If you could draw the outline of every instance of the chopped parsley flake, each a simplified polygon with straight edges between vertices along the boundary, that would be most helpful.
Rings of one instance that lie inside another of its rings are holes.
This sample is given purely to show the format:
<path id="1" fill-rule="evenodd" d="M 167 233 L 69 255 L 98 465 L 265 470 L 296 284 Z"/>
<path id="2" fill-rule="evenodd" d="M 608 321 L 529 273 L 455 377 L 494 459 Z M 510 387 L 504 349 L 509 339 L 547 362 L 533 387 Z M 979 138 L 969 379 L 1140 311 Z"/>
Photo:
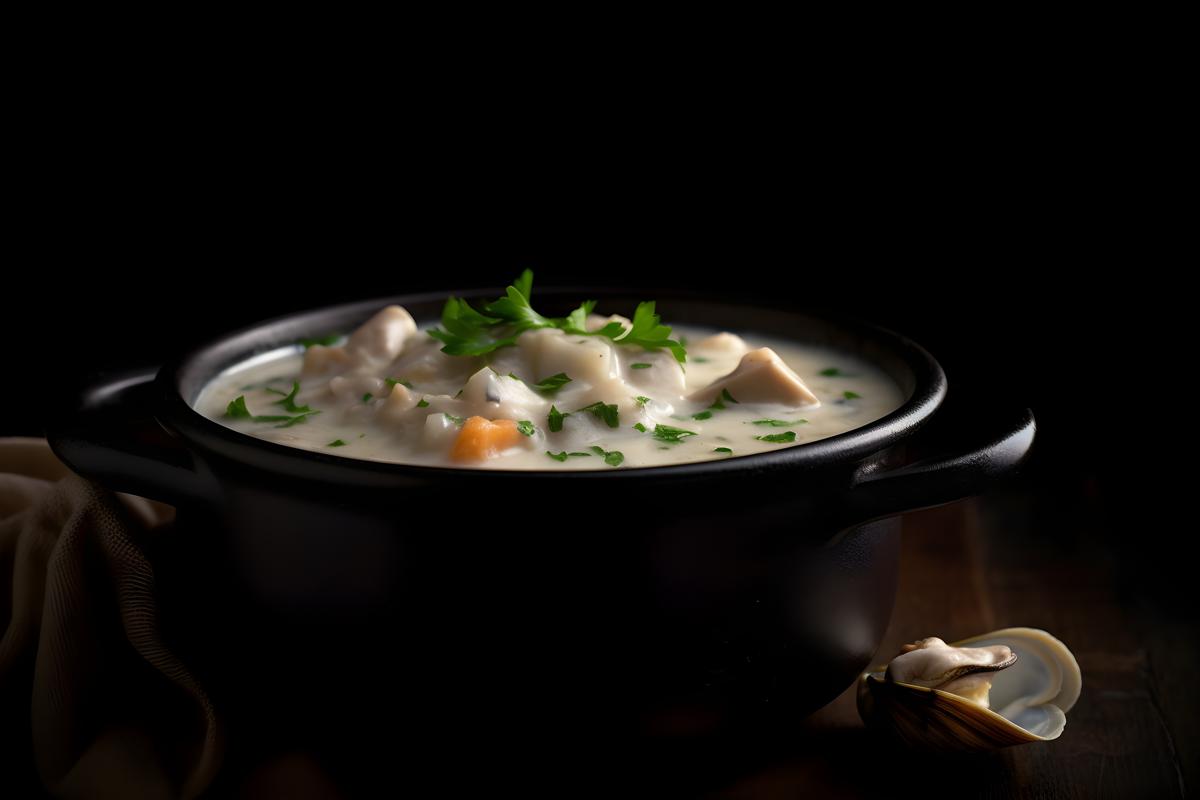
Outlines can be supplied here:
<path id="1" fill-rule="evenodd" d="M 762 435 L 754 437 L 755 439 L 772 443 L 790 443 L 795 441 L 796 435 L 794 431 L 789 431 L 784 433 Z"/>
<path id="2" fill-rule="evenodd" d="M 675 444 L 679 443 L 687 437 L 697 435 L 696 432 L 659 424 L 656 424 L 653 434 L 654 438 L 664 442 Z"/>
<path id="3" fill-rule="evenodd" d="M 331 346 L 341 339 L 341 334 L 330 334 L 323 337 L 307 338 L 303 338 L 297 341 L 297 344 L 306 350 L 311 347 L 318 345 L 323 346 Z"/>
<path id="4" fill-rule="evenodd" d="M 328 444 L 327 447 L 339 447 L 346 446 L 347 443 L 340 439 L 336 439 Z"/>
<path id="5" fill-rule="evenodd" d="M 241 395 L 227 405 L 226 416 L 235 419 L 249 419 L 255 422 L 281 422 L 276 427 L 281 428 L 290 427 L 305 420 L 310 416 L 320 413 L 316 410 L 307 410 L 295 416 L 281 415 L 252 415 L 246 405 L 244 395 Z"/>
<path id="6" fill-rule="evenodd" d="M 304 413 L 312 410 L 307 406 L 300 406 L 295 403 L 295 399 L 300 387 L 299 382 L 293 382 L 290 393 L 285 393 L 278 390 L 268 388 L 268 391 L 282 395 L 283 399 L 275 402 L 275 404 L 283 406 L 285 410 L 294 413 Z"/>
<path id="7" fill-rule="evenodd" d="M 603 457 L 606 464 L 615 467 L 623 463 L 624 455 L 619 451 L 606 451 L 602 448 L 598 446 L 592 446 L 591 449 L 596 455 Z"/>
<path id="8" fill-rule="evenodd" d="M 701 363 L 699 364 L 707 363 L 711 360 L 705 357 L 696 356 L 698 357 L 693 357 L 692 361 L 695 363 Z"/>
<path id="9" fill-rule="evenodd" d="M 841 370 L 835 367 L 832 367 L 821 370 L 819 373 L 820 375 L 830 377 L 843 376 L 844 374 Z"/>
<path id="10" fill-rule="evenodd" d="M 730 454 L 734 451 L 727 447 L 717 447 L 719 448 L 714 448 L 713 452 L 719 453 Z"/>
<path id="11" fill-rule="evenodd" d="M 639 422 L 633 425 L 633 429 L 637 430 L 644 433 L 648 431 L 644 424 Z"/>
<path id="12" fill-rule="evenodd" d="M 843 392 L 844 399 L 849 400 L 854 399 L 858 399 L 862 397 L 861 395 L 852 391 L 847 390 Z"/>
<path id="13" fill-rule="evenodd" d="M 520 433 L 526 436 L 532 436 L 536 430 L 532 422 L 528 420 L 522 420 L 517 423 L 517 428 Z"/>
<path id="14" fill-rule="evenodd" d="M 309 416 L 321 413 L 319 410 L 315 410 L 287 418 L 281 424 L 274 426 L 278 428 L 287 428 L 306 421 Z M 254 421 L 272 421 L 282 419 L 278 417 L 256 417 Z"/>
<path id="15" fill-rule="evenodd" d="M 234 419 L 245 418 L 251 418 L 252 415 L 246 406 L 244 395 L 241 395 L 227 405 L 226 416 Z"/>
<path id="16" fill-rule="evenodd" d="M 724 410 L 728 407 L 724 403 L 725 400 L 737 404 L 738 402 L 729 393 L 727 389 L 722 389 L 722 391 L 708 408 L 690 417 L 695 420 L 704 420 L 713 417 L 713 411 Z M 675 417 L 681 419 L 687 419 L 683 417 Z"/>
<path id="17" fill-rule="evenodd" d="M 568 457 L 590 457 L 591 453 L 581 452 L 569 452 L 563 451 L 556 453 L 547 450 L 545 454 L 556 461 L 565 462 Z"/>
<path id="18" fill-rule="evenodd" d="M 369 392 L 362 395 L 362 403 L 369 403 L 373 398 L 373 394 Z"/>
<path id="19" fill-rule="evenodd" d="M 638 405 L 644 407 L 651 399 L 645 396 L 636 396 L 635 399 L 637 401 Z"/>
<path id="20" fill-rule="evenodd" d="M 419 408 L 424 408 L 430 406 L 429 402 L 423 397 L 415 406 Z"/>
<path id="21" fill-rule="evenodd" d="M 617 405 L 613 404 L 606 404 L 601 401 L 582 408 L 577 409 L 575 413 L 580 413 L 587 412 L 592 414 L 603 421 L 611 428 L 617 428 L 619 425 L 619 413 Z"/>
<path id="22" fill-rule="evenodd" d="M 653 364 L 642 362 L 630 364 L 631 369 L 647 369 L 652 367 Z"/>
<path id="23" fill-rule="evenodd" d="M 446 412 L 443 412 L 446 419 L 455 424 L 460 426 L 464 424 L 465 420 L 463 417 L 456 416 Z"/>
<path id="24" fill-rule="evenodd" d="M 778 427 L 793 427 L 802 424 L 809 422 L 805 419 L 799 419 L 794 421 L 790 421 L 775 419 L 759 419 L 751 422 L 750 424 L 761 426 Z"/>
<path id="25" fill-rule="evenodd" d="M 398 384 L 403 386 L 410 390 L 414 388 L 412 383 L 406 379 L 387 377 L 389 378 L 385 378 L 385 382 L 389 388 L 393 388 Z"/>
<path id="26" fill-rule="evenodd" d="M 544 393 L 553 393 L 560 389 L 566 384 L 572 381 L 570 377 L 564 373 L 560 373 L 544 378 L 536 384 L 530 385 L 533 390 Z"/>
<path id="27" fill-rule="evenodd" d="M 565 417 L 570 416 L 570 413 L 565 414 L 559 411 L 552 404 L 548 417 L 548 427 L 551 432 L 560 432 L 563 427 L 563 421 Z"/>

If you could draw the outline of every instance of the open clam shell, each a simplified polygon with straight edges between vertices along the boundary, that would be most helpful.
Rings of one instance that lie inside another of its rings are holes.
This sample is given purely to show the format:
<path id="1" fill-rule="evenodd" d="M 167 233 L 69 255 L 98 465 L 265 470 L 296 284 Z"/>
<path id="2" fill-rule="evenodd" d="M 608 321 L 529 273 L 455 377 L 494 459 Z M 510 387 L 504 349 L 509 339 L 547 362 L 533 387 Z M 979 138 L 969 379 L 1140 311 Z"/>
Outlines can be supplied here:
<path id="1" fill-rule="evenodd" d="M 1018 656 L 1012 665 L 994 673 L 990 694 L 990 709 L 944 690 L 885 680 L 887 664 L 871 667 L 859 677 L 858 704 L 860 715 L 868 724 L 889 729 L 911 745 L 940 749 L 984 751 L 1024 743 L 1051 740 L 1060 736 L 1066 724 L 1066 714 L 1078 699 L 1082 684 L 1078 663 L 1067 647 L 1059 640 L 1043 630 L 1028 628 L 1009 628 L 952 643 L 956 647 L 986 647 L 1006 644 Z"/>

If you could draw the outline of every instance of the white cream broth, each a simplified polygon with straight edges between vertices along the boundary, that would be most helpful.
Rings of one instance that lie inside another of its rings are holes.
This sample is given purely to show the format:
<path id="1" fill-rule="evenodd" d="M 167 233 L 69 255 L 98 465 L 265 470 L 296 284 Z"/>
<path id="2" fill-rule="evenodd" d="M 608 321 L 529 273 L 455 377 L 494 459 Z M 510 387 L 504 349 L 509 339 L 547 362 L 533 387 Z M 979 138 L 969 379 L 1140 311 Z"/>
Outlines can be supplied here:
<path id="1" fill-rule="evenodd" d="M 623 469 L 723 459 L 804 444 L 863 426 L 898 408 L 905 399 L 899 387 L 874 365 L 836 350 L 745 333 L 743 337 L 697 327 L 675 326 L 673 336 L 687 342 L 687 363 L 681 366 L 668 349 L 651 350 L 551 328 L 526 331 L 513 344 L 483 356 L 450 356 L 398 306 L 389 306 L 336 346 L 289 347 L 255 357 L 221 373 L 202 390 L 194 406 L 200 413 L 235 430 L 277 443 L 345 457 L 406 464 L 516 470 Z M 535 384 L 562 373 L 571 379 L 556 389 Z M 592 315 L 586 328 L 592 331 L 613 320 L 628 320 Z M 553 412 L 562 413 L 561 430 L 551 431 Z"/>

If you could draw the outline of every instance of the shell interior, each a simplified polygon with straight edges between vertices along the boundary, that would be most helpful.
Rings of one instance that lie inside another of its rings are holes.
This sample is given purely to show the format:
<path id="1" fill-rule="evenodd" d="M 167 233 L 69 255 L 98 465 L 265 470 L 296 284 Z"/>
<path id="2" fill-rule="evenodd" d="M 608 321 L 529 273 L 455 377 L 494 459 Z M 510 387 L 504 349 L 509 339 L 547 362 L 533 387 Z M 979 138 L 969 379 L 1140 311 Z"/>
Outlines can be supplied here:
<path id="1" fill-rule="evenodd" d="M 1062 642 L 1041 629 L 1009 628 L 951 644 L 962 647 L 1009 646 L 1018 657 L 1010 667 L 994 673 L 990 695 L 990 710 L 950 693 L 909 684 L 888 682 L 884 678 L 885 664 L 864 674 L 860 690 L 860 711 L 868 720 L 893 726 L 905 739 L 927 741 L 940 747 L 957 746 L 972 750 L 1057 738 L 1066 726 L 1065 712 L 1073 708 L 1081 689 L 1081 673 L 1074 657 Z"/>

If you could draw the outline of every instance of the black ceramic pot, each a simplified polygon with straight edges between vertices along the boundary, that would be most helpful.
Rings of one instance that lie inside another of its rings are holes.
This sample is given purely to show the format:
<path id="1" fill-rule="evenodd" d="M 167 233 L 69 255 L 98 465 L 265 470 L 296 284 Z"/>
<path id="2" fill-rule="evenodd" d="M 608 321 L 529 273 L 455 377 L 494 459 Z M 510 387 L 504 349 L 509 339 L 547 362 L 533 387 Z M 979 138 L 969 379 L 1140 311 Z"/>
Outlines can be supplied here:
<path id="1" fill-rule="evenodd" d="M 899 513 L 964 498 L 1017 465 L 1032 445 L 1034 426 L 1029 412 L 972 421 L 978 446 L 944 457 L 911 462 L 923 425 L 937 415 L 947 389 L 943 370 L 925 350 L 897 334 L 845 320 L 694 300 L 659 302 L 669 321 L 757 332 L 840 347 L 878 364 L 900 384 L 908 399 L 899 410 L 865 427 L 803 446 L 691 465 L 584 472 L 502 472 L 381 464 L 280 446 L 235 432 L 195 413 L 189 405 L 217 372 L 248 357 L 311 336 L 351 330 L 387 302 L 403 304 L 420 323 L 437 319 L 444 294 L 390 298 L 297 314 L 225 336 L 151 372 L 98 385 L 50 433 L 55 452 L 75 470 L 110 487 L 175 503 L 181 522 L 157 560 L 166 622 L 202 676 L 251 729 L 290 730 L 298 739 L 351 740 L 368 717 L 387 720 L 381 742 L 418 735 L 410 766 L 447 752 L 571 753 L 584 761 L 602 751 L 609 767 L 646 743 L 691 741 L 733 730 L 785 728 L 840 693 L 870 660 L 889 624 L 898 570 Z M 539 307 L 563 314 L 579 295 L 539 290 Z M 601 293 L 603 308 L 633 308 L 637 298 Z"/>

